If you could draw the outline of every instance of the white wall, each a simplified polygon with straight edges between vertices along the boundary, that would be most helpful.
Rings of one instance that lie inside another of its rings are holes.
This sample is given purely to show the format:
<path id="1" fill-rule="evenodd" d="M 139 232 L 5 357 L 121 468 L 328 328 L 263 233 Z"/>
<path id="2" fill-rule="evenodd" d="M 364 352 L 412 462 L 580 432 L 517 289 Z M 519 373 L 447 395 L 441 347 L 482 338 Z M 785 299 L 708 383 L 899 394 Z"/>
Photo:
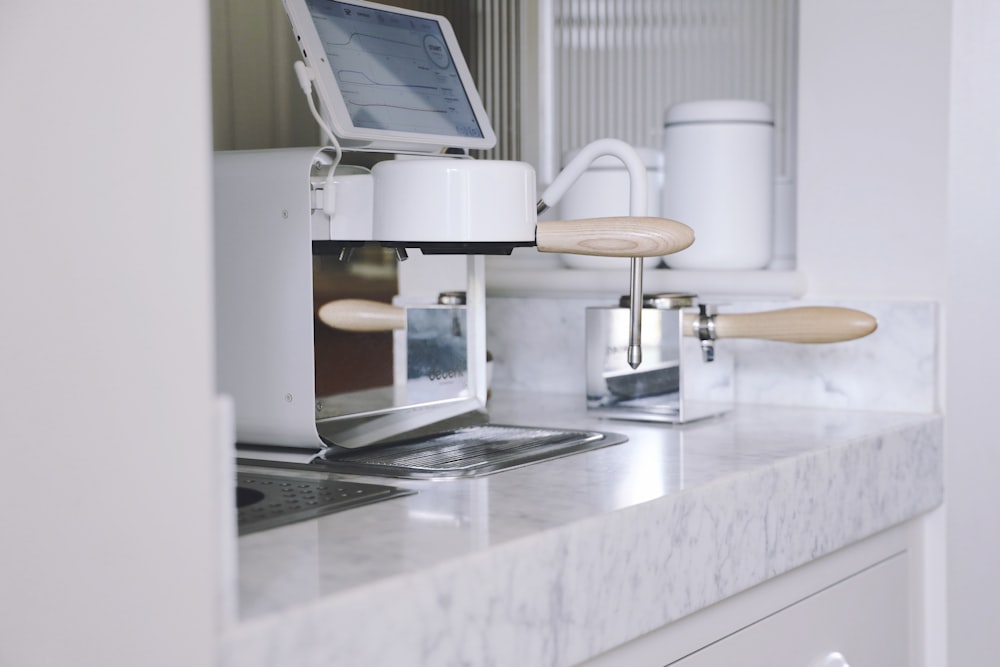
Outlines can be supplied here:
<path id="1" fill-rule="evenodd" d="M 997 269 L 1000 250 L 1000 4 L 993 0 L 956 0 L 953 22 L 952 102 L 950 162 L 950 200 L 947 261 L 946 432 L 946 476 L 948 543 L 949 664 L 954 666 L 996 664 L 1000 649 L 997 625 L 1000 614 L 1000 577 L 996 576 L 1000 555 L 1000 486 L 997 482 L 1000 460 L 997 430 L 996 384 L 1000 374 L 1000 350 L 992 333 L 1000 327 L 1000 276 Z"/>
<path id="2" fill-rule="evenodd" d="M 798 266 L 808 275 L 810 297 L 943 298 L 944 294 L 947 193 L 949 20 L 949 0 L 845 0 L 841 1 L 801 0 L 798 190 Z"/>
<path id="3" fill-rule="evenodd" d="M 0 137 L 0 397 L 0 527 L 0 665 L 207 666 L 214 663 L 220 486 L 213 443 L 210 272 L 210 130 L 207 4 L 202 0 L 124 3 L 112 0 L 66 3 L 6 0 L 0 5 L 0 87 L 4 99 Z"/>
<path id="4" fill-rule="evenodd" d="M 1000 651 L 995 619 L 1000 618 L 1000 581 L 995 571 L 1000 558 L 1000 529 L 996 528 L 1000 488 L 995 482 L 1000 465 L 1000 449 L 995 442 L 995 379 L 1000 377 L 1000 354 L 989 333 L 999 325 L 1000 279 L 994 273 L 1000 246 L 1000 156 L 1000 5 L 992 0 L 892 0 L 802 1 L 802 26 L 800 133 L 799 260 L 809 278 L 810 296 L 939 300 L 942 305 L 942 405 L 946 419 L 946 508 L 929 522 L 931 580 L 932 633 L 939 633 L 947 615 L 947 643 L 941 636 L 927 636 L 931 665 L 991 665 Z"/>

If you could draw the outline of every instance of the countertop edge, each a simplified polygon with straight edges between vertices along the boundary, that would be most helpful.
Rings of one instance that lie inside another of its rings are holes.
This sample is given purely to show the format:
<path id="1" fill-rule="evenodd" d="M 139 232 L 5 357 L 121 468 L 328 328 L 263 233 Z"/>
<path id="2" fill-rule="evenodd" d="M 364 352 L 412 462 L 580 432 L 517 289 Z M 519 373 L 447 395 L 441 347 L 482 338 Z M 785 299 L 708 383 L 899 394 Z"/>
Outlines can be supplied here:
<path id="1" fill-rule="evenodd" d="M 225 633 L 220 648 L 221 665 L 313 665 L 480 664 L 486 655 L 492 664 L 571 665 L 594 656 L 815 559 L 929 511 L 943 501 L 942 462 L 943 418 L 930 414 L 893 429 L 783 459 L 634 506 L 577 521 L 297 607 L 240 623 Z M 391 641 L 371 643 L 370 610 L 391 636 Z"/>

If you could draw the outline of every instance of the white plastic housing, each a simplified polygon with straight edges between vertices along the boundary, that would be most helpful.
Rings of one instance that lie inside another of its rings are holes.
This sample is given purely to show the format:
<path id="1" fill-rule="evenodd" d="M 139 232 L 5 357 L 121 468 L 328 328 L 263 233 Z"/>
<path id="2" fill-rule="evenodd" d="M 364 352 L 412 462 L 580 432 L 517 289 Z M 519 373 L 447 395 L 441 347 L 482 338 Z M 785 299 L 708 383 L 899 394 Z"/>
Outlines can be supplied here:
<path id="1" fill-rule="evenodd" d="M 234 397 L 238 440 L 243 443 L 319 448 L 323 444 L 316 430 L 316 403 L 314 379 L 311 170 L 315 160 L 330 162 L 319 148 L 300 148 L 259 151 L 216 152 L 214 165 L 216 316 L 218 391 Z"/>
<path id="2" fill-rule="evenodd" d="M 333 215 L 329 218 L 330 240 L 355 241 L 372 240 L 373 179 L 370 173 L 362 168 L 347 166 L 338 166 L 333 177 L 334 190 L 332 204 Z"/>
<path id="3" fill-rule="evenodd" d="M 407 159 L 379 162 L 373 169 L 375 193 L 373 235 L 376 240 L 387 242 L 460 243 L 534 243 L 536 219 L 536 193 L 534 168 L 524 162 L 441 158 Z"/>

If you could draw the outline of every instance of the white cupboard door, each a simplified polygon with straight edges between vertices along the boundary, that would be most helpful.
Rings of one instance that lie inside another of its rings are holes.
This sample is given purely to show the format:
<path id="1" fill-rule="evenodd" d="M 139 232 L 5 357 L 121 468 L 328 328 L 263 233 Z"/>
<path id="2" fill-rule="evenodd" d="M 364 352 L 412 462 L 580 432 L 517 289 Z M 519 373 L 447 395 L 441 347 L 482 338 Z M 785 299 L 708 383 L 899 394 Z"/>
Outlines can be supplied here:
<path id="1" fill-rule="evenodd" d="M 680 667 L 908 667 L 911 662 L 909 579 L 906 553 L 889 559 L 819 592 L 671 664 Z"/>

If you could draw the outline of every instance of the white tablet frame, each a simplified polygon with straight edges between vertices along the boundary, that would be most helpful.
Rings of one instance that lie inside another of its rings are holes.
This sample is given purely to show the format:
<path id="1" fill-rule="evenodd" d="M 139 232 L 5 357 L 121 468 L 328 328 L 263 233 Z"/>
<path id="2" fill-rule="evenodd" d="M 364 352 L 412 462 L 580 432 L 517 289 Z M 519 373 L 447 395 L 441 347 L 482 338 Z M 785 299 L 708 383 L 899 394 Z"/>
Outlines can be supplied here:
<path id="1" fill-rule="evenodd" d="M 436 21 L 439 27 L 483 137 L 469 137 L 458 135 L 442 135 L 360 127 L 354 124 L 305 0 L 283 0 L 283 4 L 290 21 L 305 63 L 313 71 L 313 85 L 332 130 L 345 148 L 388 151 L 439 152 L 446 148 L 469 149 L 491 149 L 496 143 L 496 137 L 451 25 L 443 16 L 394 7 L 361 0 L 336 0 L 344 4 Z"/>

